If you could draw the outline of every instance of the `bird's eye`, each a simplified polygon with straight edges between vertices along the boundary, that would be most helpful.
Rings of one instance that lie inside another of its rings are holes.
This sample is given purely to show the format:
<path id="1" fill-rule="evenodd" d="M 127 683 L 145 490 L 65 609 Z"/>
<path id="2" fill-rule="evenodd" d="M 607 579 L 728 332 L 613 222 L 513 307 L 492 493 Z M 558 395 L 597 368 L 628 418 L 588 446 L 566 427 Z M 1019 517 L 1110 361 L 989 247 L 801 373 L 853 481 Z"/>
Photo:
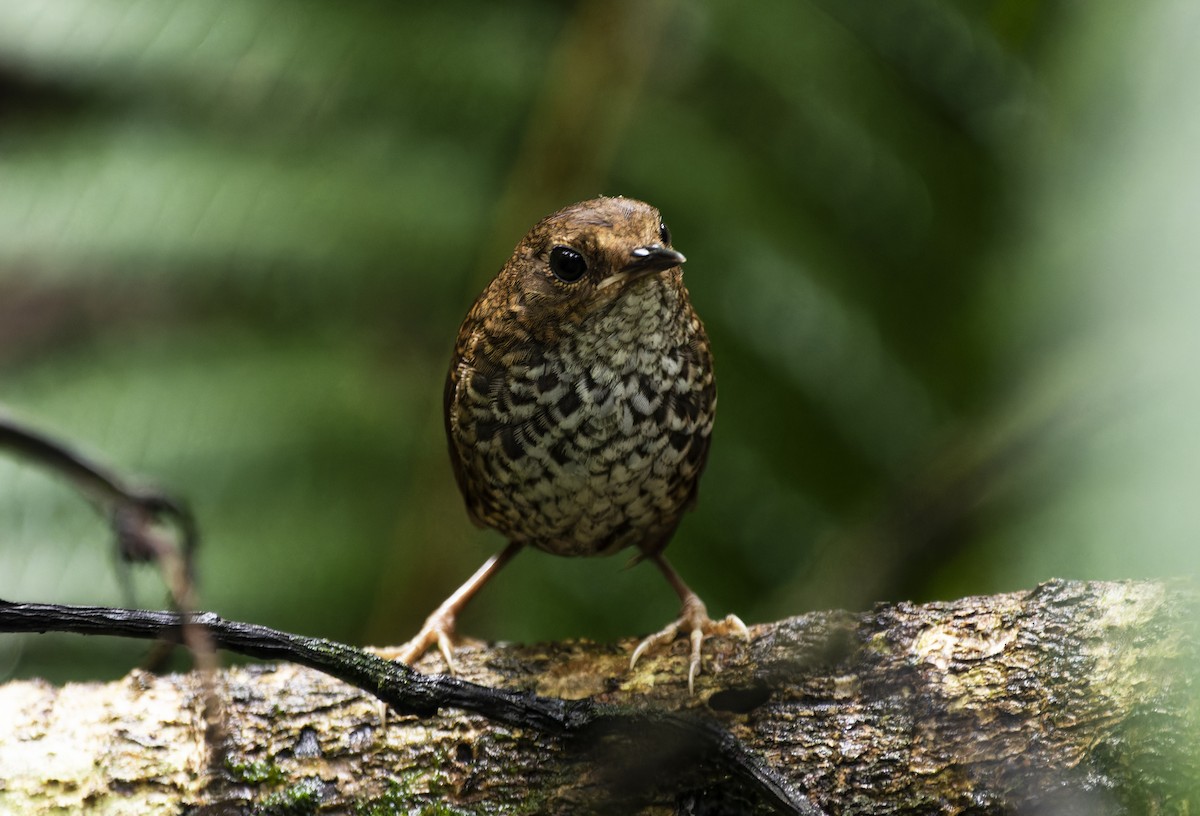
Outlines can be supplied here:
<path id="1" fill-rule="evenodd" d="M 671 242 L 671 233 L 665 222 L 660 222 L 659 233 L 660 239 L 663 245 L 669 245 Z"/>
<path id="2" fill-rule="evenodd" d="M 581 279 L 587 271 L 587 264 L 580 253 L 569 247 L 561 245 L 556 245 L 550 250 L 549 263 L 552 272 L 560 280 L 567 283 L 572 283 Z"/>

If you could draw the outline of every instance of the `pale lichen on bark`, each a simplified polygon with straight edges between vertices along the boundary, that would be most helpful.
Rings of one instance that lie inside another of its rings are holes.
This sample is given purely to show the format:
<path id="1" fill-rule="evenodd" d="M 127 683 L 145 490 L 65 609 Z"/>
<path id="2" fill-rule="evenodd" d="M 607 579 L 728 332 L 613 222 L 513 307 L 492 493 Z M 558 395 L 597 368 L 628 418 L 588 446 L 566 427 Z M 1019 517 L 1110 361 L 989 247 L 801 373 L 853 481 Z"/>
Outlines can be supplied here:
<path id="1" fill-rule="evenodd" d="M 1200 805 L 1200 714 L 1195 677 L 1198 653 L 1196 592 L 1190 583 L 1125 582 L 1091 583 L 1052 582 L 1030 591 L 943 603 L 880 605 L 867 613 L 815 613 L 754 627 L 752 644 L 720 639 L 706 645 L 706 667 L 693 698 L 686 694 L 684 644 L 627 672 L 630 643 L 471 647 L 461 652 L 463 676 L 476 682 L 565 698 L 597 697 L 618 704 L 691 711 L 718 722 L 830 814 L 1194 813 Z M 12 682 L 0 693 L 0 812 L 196 812 L 416 812 L 437 806 L 470 813 L 697 812 L 726 796 L 719 769 L 678 767 L 645 757 L 645 779 L 612 779 L 623 743 L 585 749 L 561 738 L 494 725 L 481 717 L 446 709 L 429 718 L 386 716 L 374 698 L 311 670 L 280 664 L 229 669 L 217 678 L 227 709 L 229 737 L 223 761 L 205 739 L 200 686 L 193 675 L 153 676 L 137 671 L 119 683 L 53 686 L 37 681 Z M 753 805 L 724 803 L 722 812 L 756 812 Z M 432 655 L 420 667 L 437 671 L 440 662 Z"/>

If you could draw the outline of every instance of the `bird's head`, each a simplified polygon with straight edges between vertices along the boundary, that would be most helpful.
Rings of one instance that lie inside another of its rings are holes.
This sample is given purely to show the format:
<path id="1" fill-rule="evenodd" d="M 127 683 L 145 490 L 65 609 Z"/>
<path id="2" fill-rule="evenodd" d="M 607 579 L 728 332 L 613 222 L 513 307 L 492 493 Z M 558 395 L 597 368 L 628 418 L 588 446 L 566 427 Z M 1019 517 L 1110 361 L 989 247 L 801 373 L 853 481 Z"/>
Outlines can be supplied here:
<path id="1" fill-rule="evenodd" d="M 542 219 L 524 236 L 496 281 L 518 298 L 532 319 L 572 320 L 604 310 L 641 281 L 656 279 L 682 288 L 682 269 L 685 257 L 671 246 L 671 234 L 657 209 L 643 202 L 621 197 L 601 197 L 572 205 Z"/>

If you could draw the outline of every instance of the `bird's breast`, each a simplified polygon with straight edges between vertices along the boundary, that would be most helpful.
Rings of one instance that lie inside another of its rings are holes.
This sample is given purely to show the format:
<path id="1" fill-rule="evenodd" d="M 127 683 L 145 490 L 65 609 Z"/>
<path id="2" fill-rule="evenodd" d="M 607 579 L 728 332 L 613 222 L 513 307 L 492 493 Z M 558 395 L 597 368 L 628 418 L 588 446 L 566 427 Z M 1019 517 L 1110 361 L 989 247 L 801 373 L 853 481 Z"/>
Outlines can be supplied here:
<path id="1" fill-rule="evenodd" d="M 530 342 L 502 366 L 486 360 L 461 361 L 452 436 L 468 485 L 468 500 L 476 519 L 510 537 L 559 554 L 577 555 L 607 553 L 674 528 L 700 473 L 715 404 L 711 365 L 698 323 L 686 302 L 664 287 L 643 287 L 628 293 L 608 309 L 559 332 L 553 343 Z"/>

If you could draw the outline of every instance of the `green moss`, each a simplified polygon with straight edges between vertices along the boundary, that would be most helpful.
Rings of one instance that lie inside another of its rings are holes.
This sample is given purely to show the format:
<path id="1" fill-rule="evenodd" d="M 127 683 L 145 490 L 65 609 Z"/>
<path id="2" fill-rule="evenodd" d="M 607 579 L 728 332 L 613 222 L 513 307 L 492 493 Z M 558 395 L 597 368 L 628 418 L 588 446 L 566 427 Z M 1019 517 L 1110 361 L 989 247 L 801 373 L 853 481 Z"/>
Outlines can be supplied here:
<path id="1" fill-rule="evenodd" d="M 886 636 L 882 631 L 872 636 L 864 645 L 864 649 L 869 653 L 874 655 L 883 656 L 890 655 L 893 649 Z"/>
<path id="2" fill-rule="evenodd" d="M 320 805 L 324 786 L 320 780 L 315 778 L 308 778 L 266 797 L 252 810 L 256 816 L 308 816 L 317 812 Z"/>
<path id="3" fill-rule="evenodd" d="M 262 760 L 251 762 L 237 762 L 227 757 L 225 764 L 226 769 L 235 780 L 253 784 L 280 784 L 287 780 L 286 774 L 278 765 Z"/>
<path id="4" fill-rule="evenodd" d="M 398 816 L 409 813 L 413 795 L 406 781 L 398 781 L 394 780 L 389 783 L 387 791 L 378 797 L 358 804 L 355 810 L 356 816 Z"/>
<path id="5" fill-rule="evenodd" d="M 359 804 L 355 811 L 356 816 L 410 816 L 415 813 L 419 816 L 471 816 L 472 812 L 453 807 L 442 802 L 420 803 L 413 800 L 417 798 L 405 780 L 393 780 L 385 793 L 376 798 Z"/>

